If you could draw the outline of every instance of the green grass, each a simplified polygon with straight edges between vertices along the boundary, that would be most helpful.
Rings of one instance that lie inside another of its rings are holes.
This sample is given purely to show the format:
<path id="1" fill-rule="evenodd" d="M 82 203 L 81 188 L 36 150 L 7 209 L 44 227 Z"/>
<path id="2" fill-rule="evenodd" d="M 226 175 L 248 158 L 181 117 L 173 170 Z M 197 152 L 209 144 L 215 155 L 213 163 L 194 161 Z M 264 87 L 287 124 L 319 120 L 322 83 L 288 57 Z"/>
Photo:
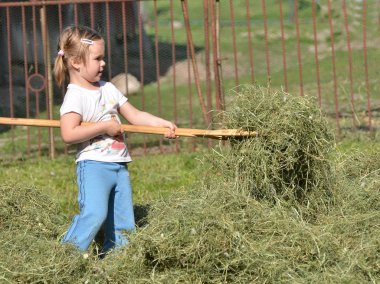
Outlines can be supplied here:
<path id="1" fill-rule="evenodd" d="M 145 204 L 161 198 L 165 198 L 173 192 L 181 190 L 199 178 L 201 174 L 199 165 L 202 152 L 197 153 L 189 153 L 158 155 L 140 156 L 134 157 L 133 162 L 129 164 L 129 169 L 133 188 L 134 202 L 140 204 Z M 10 182 L 15 182 L 22 186 L 30 186 L 40 189 L 59 203 L 62 210 L 59 214 L 71 215 L 77 208 L 76 200 L 77 196 L 77 190 L 74 159 L 71 155 L 65 156 L 62 155 L 54 159 L 46 157 L 41 157 L 1 160 L 0 180 L 2 184 L 6 184 Z"/>

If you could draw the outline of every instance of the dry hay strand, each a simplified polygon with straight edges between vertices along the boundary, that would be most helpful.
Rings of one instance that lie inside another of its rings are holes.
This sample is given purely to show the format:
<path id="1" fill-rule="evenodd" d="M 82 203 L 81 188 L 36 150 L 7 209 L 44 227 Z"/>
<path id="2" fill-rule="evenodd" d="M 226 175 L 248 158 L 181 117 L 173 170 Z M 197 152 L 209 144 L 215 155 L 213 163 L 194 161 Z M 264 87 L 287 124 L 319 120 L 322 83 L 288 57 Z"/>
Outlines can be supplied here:
<path id="1" fill-rule="evenodd" d="M 60 244 L 59 239 L 64 230 L 63 226 L 67 225 L 68 221 L 63 218 L 59 213 L 59 205 L 54 202 L 39 190 L 33 187 L 21 186 L 14 184 L 10 184 L 0 186 L 0 249 L 1 256 L 0 261 L 0 279 L 7 283 L 73 283 L 73 277 L 80 279 L 88 262 L 76 251 L 71 247 Z"/>
<path id="2" fill-rule="evenodd" d="M 321 203 L 329 202 L 331 195 L 331 189 L 334 183 L 333 167 L 329 159 L 330 154 L 334 148 L 334 135 L 321 111 L 313 98 L 307 97 L 293 96 L 281 90 L 255 85 L 248 85 L 232 90 L 234 99 L 231 105 L 222 115 L 223 123 L 226 128 L 239 128 L 243 130 L 257 131 L 259 135 L 255 138 L 231 141 L 231 147 L 222 147 L 215 149 L 214 154 L 210 159 L 215 167 L 221 173 L 220 178 L 233 183 L 235 189 L 250 191 L 254 198 L 274 201 L 280 199 L 302 203 L 312 202 Z"/>
<path id="3" fill-rule="evenodd" d="M 368 146 L 365 151 L 356 149 L 351 149 L 349 154 L 342 155 L 337 158 L 337 162 L 340 173 L 344 175 L 347 179 L 356 180 L 370 179 L 377 180 L 380 176 L 380 152 L 378 151 L 378 147 Z"/>
<path id="4" fill-rule="evenodd" d="M 376 213 L 380 212 L 380 154 L 376 148 L 372 149 L 370 147 L 365 151 L 352 149 L 349 154 L 341 155 L 337 157 L 337 172 L 339 178 L 337 182 L 339 185 L 335 193 L 336 197 L 336 200 L 351 200 L 341 204 L 343 214 L 352 216 L 356 214 L 368 213 L 372 212 Z M 355 199 L 367 200 L 364 202 L 356 201 Z M 379 218 L 378 226 L 380 226 L 380 220 Z M 350 189 L 354 186 L 355 190 Z"/>

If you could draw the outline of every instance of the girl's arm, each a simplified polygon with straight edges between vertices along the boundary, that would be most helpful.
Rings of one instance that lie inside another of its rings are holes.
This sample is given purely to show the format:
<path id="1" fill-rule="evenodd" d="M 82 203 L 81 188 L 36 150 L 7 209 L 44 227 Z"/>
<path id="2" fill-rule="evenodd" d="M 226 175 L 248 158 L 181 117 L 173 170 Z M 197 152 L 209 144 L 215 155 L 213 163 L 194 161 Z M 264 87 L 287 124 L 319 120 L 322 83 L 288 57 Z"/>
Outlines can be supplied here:
<path id="1" fill-rule="evenodd" d="M 167 127 L 168 131 L 165 135 L 165 137 L 170 138 L 176 138 L 175 131 L 177 127 L 174 123 L 159 117 L 153 115 L 144 111 L 139 110 L 132 105 L 128 101 L 119 108 L 119 112 L 124 118 L 128 120 L 128 122 L 134 125 L 156 126 L 159 127 Z"/>
<path id="2" fill-rule="evenodd" d="M 120 135 L 123 131 L 120 124 L 116 120 L 112 120 L 90 124 L 92 125 L 81 126 L 81 116 L 77 113 L 73 112 L 69 112 L 60 117 L 60 122 L 61 136 L 64 142 L 68 144 L 75 144 L 86 141 L 100 135 L 106 134 L 113 137 L 114 136 Z"/>

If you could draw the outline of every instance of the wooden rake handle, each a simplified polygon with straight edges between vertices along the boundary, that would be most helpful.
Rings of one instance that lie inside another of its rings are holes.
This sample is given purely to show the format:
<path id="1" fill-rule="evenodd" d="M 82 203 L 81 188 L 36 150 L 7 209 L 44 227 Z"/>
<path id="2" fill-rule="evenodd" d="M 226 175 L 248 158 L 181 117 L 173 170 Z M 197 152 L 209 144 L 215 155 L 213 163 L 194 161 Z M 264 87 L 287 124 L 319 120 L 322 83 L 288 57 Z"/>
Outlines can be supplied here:
<path id="1" fill-rule="evenodd" d="M 216 139 L 220 140 L 224 140 L 230 137 L 250 137 L 257 136 L 257 132 L 253 131 L 244 131 L 237 129 L 207 130 L 203 129 L 177 128 L 175 133 L 179 136 L 190 137 L 196 137 Z M 60 121 L 58 120 L 37 119 L 19 118 L 0 117 L 0 124 L 15 125 L 32 126 L 47 127 L 51 127 L 60 128 Z M 130 125 L 122 124 L 123 130 L 127 132 L 139 133 L 152 134 L 159 134 L 163 135 L 167 132 L 168 128 L 164 127 L 143 126 L 139 125 Z M 88 125 L 93 123 L 87 122 L 83 122 L 82 125 Z"/>

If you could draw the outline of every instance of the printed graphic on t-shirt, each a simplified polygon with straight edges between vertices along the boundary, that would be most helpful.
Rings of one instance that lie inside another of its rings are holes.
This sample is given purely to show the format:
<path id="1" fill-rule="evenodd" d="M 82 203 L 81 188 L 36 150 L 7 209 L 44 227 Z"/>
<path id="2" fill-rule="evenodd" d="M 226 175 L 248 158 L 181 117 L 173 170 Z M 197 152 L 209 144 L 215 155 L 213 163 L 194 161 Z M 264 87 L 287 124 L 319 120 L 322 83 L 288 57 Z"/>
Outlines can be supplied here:
<path id="1" fill-rule="evenodd" d="M 126 149 L 126 146 L 124 142 L 124 138 L 123 135 L 119 135 L 119 136 L 111 138 L 109 136 L 108 138 L 102 137 L 97 137 L 93 139 L 91 139 L 90 144 L 90 145 L 86 147 L 85 151 L 90 151 L 92 150 L 106 155 L 110 155 L 110 156 L 120 152 Z"/>
<path id="2" fill-rule="evenodd" d="M 101 112 L 105 113 L 106 112 L 111 109 L 115 109 L 116 106 L 117 108 L 117 104 L 115 100 L 111 98 L 106 101 L 102 98 L 101 103 L 100 101 L 100 106 Z"/>

